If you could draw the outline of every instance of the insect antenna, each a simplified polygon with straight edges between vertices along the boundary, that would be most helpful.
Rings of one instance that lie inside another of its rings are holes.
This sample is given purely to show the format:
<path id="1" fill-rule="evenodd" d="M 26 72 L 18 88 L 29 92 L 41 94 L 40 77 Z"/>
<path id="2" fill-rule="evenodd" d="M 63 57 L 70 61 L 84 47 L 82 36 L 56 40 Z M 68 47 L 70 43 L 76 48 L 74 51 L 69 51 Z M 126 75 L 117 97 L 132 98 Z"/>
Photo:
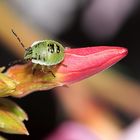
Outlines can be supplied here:
<path id="1" fill-rule="evenodd" d="M 23 64 L 27 63 L 26 60 L 18 59 L 20 60 L 14 60 L 14 61 L 9 63 L 8 66 L 12 66 L 16 64 L 20 64 L 19 63 Z"/>
<path id="2" fill-rule="evenodd" d="M 20 39 L 14 31 L 15 30 L 11 29 L 12 32 L 19 42 L 24 49 L 26 50 L 26 48 Z"/>

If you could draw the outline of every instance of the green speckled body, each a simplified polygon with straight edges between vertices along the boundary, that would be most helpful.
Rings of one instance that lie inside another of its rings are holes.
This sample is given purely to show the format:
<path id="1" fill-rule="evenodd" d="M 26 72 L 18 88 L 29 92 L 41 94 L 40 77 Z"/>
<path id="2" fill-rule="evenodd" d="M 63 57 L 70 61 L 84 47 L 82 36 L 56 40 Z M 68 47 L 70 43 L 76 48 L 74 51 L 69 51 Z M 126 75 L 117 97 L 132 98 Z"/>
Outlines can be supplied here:
<path id="1" fill-rule="evenodd" d="M 25 60 L 29 61 L 29 60 L 33 62 L 31 63 L 38 64 L 46 66 L 51 66 L 56 65 L 63 61 L 64 57 L 64 47 L 59 43 L 53 40 L 44 40 L 42 41 L 37 41 L 32 44 L 28 49 L 26 49 L 24 57 Z"/>

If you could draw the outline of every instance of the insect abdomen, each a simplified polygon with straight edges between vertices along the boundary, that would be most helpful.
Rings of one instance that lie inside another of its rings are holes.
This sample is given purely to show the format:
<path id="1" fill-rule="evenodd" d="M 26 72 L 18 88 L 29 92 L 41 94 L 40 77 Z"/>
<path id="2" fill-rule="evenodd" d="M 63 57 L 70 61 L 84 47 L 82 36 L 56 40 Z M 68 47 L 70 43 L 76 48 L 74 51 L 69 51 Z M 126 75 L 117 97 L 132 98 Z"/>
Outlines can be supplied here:
<path id="1" fill-rule="evenodd" d="M 50 42 L 45 41 L 47 42 L 43 41 L 45 42 L 41 42 L 37 44 L 32 47 L 33 52 L 32 55 L 32 62 L 37 64 L 49 66 L 55 65 L 61 62 L 62 60 L 63 62 L 64 56 L 64 49 L 62 45 L 61 46 L 54 43 L 54 41 L 52 42 L 48 41 Z"/>

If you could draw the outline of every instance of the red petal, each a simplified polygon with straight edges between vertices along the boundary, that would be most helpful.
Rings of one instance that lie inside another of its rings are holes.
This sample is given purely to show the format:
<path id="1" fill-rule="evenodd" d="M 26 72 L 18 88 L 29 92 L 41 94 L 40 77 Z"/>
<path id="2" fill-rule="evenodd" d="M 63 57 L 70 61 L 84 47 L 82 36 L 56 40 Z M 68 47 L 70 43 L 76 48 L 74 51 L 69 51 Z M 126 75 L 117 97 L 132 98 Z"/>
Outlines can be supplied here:
<path id="1" fill-rule="evenodd" d="M 57 73 L 63 73 L 64 77 L 63 82 L 68 83 L 72 83 L 78 81 L 95 74 L 111 66 L 127 55 L 127 51 L 128 52 L 126 48 L 118 47 L 108 47 L 102 46 L 104 47 L 91 47 L 75 49 L 67 49 L 65 52 L 65 59 L 63 63 L 63 64 L 67 65 L 65 66 L 61 65 L 58 70 Z"/>

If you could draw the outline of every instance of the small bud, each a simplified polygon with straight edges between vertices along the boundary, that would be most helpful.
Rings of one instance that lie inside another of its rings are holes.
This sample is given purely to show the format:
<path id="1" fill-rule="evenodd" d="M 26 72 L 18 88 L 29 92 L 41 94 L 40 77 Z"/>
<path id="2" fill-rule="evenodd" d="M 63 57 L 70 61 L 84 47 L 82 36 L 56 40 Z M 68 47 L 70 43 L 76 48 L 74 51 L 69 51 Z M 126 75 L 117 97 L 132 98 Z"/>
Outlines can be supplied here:
<path id="1" fill-rule="evenodd" d="M 23 122 L 21 122 L 25 119 L 27 119 L 27 117 L 24 111 L 18 106 L 13 102 L 8 99 L 6 99 L 0 98 L 0 131 L 13 134 L 24 134 L 28 135 L 28 132 Z"/>
<path id="2" fill-rule="evenodd" d="M 0 98 L 0 110 L 2 106 L 2 108 L 4 108 L 18 117 L 21 121 L 28 120 L 28 117 L 24 110 L 20 107 L 14 102 L 8 99 L 4 98 Z"/>

